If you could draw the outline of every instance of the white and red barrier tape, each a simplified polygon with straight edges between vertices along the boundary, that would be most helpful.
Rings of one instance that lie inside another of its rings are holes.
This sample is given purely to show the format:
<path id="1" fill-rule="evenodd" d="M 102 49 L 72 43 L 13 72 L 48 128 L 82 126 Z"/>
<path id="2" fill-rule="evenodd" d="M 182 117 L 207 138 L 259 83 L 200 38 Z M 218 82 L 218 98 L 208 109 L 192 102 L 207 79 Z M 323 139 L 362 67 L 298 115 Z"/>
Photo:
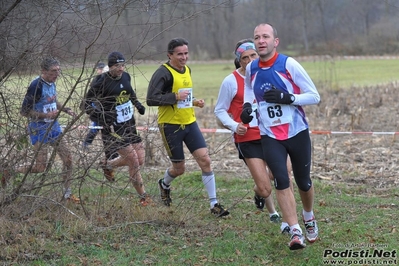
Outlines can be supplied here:
<path id="1" fill-rule="evenodd" d="M 311 129 L 310 134 L 317 135 L 399 135 L 399 132 L 393 131 L 380 131 L 382 132 L 376 131 L 336 131 L 316 130 L 312 130 Z M 225 129 L 200 128 L 202 129 L 200 129 L 202 133 L 232 133 L 229 129 Z M 140 126 L 136 128 L 141 131 L 151 131 L 155 132 L 159 131 L 158 127 L 140 127 Z M 85 126 L 82 125 L 78 126 L 74 126 L 71 128 L 86 129 L 102 129 L 102 127 L 100 126 Z M 4 125 L 6 125 L 1 123 L 0 122 L 0 127 Z M 66 127 L 65 125 L 61 125 L 61 127 Z"/>
<path id="2" fill-rule="evenodd" d="M 371 132 L 351 131 L 331 131 L 317 130 L 313 130 L 309 133 L 315 135 L 399 135 L 399 132 L 375 132 L 369 131 Z M 206 128 L 202 128 L 200 129 L 202 133 L 232 133 L 230 130 L 226 129 L 216 129 Z M 159 131 L 158 127 L 137 127 L 138 130 L 143 131 Z M 80 126 L 77 128 L 84 128 L 93 129 L 93 128 L 97 129 L 101 129 L 103 127 L 99 126 Z"/>

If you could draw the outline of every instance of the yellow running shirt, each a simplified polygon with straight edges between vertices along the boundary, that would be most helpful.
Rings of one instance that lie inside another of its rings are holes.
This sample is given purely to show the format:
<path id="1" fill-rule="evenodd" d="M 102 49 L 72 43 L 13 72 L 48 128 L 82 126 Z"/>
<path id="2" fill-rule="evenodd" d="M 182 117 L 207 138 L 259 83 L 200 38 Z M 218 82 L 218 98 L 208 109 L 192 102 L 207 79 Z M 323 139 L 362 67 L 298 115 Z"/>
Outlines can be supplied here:
<path id="1" fill-rule="evenodd" d="M 195 113 L 193 105 L 193 96 L 192 81 L 189 69 L 185 66 L 185 73 L 180 73 L 168 65 L 167 64 L 163 64 L 170 72 L 173 77 L 173 81 L 172 92 L 177 93 L 182 90 L 189 90 L 190 93 L 186 100 L 182 101 L 178 101 L 176 104 L 163 106 L 158 106 L 158 124 L 166 123 L 169 124 L 187 125 L 192 123 L 196 121 Z"/>

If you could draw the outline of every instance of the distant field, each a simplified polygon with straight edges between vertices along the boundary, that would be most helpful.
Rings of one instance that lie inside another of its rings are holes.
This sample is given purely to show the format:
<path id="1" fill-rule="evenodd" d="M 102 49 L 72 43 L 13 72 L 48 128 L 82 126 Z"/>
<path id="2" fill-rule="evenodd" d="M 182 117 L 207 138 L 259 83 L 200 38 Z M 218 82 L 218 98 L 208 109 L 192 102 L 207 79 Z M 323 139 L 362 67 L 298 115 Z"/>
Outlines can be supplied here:
<path id="1" fill-rule="evenodd" d="M 332 58 L 328 58 L 313 60 L 299 58 L 298 60 L 305 68 L 315 83 L 319 91 L 328 90 L 336 91 L 353 87 L 360 87 L 371 86 L 390 83 L 399 81 L 399 63 L 397 59 L 386 59 L 336 60 Z M 194 86 L 194 93 L 195 97 L 205 99 L 207 106 L 213 106 L 216 101 L 221 83 L 225 77 L 235 69 L 232 61 L 196 62 L 188 62 L 192 70 L 192 75 Z M 70 68 L 64 67 L 62 76 L 57 82 L 60 100 L 62 101 L 67 98 L 74 87 L 75 92 L 71 100 L 79 102 L 88 86 L 90 78 L 88 79 L 91 70 L 86 69 L 81 81 L 78 85 L 76 81 L 80 74 L 81 69 L 77 68 Z M 136 90 L 137 95 L 142 102 L 145 101 L 148 84 L 154 71 L 159 67 L 160 63 L 155 64 L 143 63 L 140 62 L 133 66 L 128 64 L 126 71 L 132 75 L 132 85 Z M 19 105 L 18 99 L 22 98 L 30 81 L 39 74 L 38 70 L 37 73 L 32 73 L 25 76 L 12 76 L 1 86 L 19 96 L 16 99 Z"/>
<path id="2" fill-rule="evenodd" d="M 303 61 L 301 63 L 315 83 L 319 90 L 327 89 L 331 90 L 346 89 L 352 87 L 362 87 L 395 82 L 399 81 L 399 63 L 397 59 L 373 59 L 351 60 L 333 60 L 332 58 L 318 61 Z M 191 67 L 194 86 L 194 91 L 197 98 L 203 98 L 209 100 L 216 100 L 220 85 L 224 78 L 234 70 L 234 66 L 232 62 L 219 62 L 203 63 L 189 62 L 189 66 Z M 139 96 L 145 97 L 148 84 L 152 74 L 159 66 L 159 64 L 137 64 L 134 69 L 134 82 Z M 133 74 L 133 68 L 129 66 L 128 72 Z"/>
<path id="3" fill-rule="evenodd" d="M 348 60 L 334 60 L 330 60 L 309 62 L 302 62 L 302 64 L 318 87 L 322 86 L 323 88 L 334 89 L 338 89 L 354 87 L 360 87 L 378 85 L 387 83 L 396 82 L 399 80 L 399 64 L 398 59 L 370 59 Z"/>

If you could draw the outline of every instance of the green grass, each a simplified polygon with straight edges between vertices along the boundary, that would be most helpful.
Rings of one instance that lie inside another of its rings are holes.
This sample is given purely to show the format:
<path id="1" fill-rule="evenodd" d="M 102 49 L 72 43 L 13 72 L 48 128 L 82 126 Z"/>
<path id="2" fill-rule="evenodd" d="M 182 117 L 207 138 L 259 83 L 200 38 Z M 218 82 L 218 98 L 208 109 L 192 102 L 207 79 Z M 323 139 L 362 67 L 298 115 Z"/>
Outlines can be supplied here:
<path id="1" fill-rule="evenodd" d="M 302 64 L 310 76 L 318 87 L 330 89 L 347 89 L 353 87 L 373 86 L 387 83 L 388 82 L 397 82 L 399 79 L 397 73 L 399 73 L 399 64 L 397 63 L 397 59 L 364 59 L 360 60 L 330 60 L 311 62 L 302 62 Z"/>
<path id="2" fill-rule="evenodd" d="M 211 216 L 207 199 L 199 174 L 194 172 L 181 177 L 173 183 L 173 205 L 169 208 L 164 206 L 155 198 L 155 206 L 138 207 L 136 198 L 131 198 L 127 203 L 124 199 L 110 200 L 116 195 L 106 194 L 103 204 L 104 209 L 92 214 L 90 219 L 80 219 L 65 210 L 57 210 L 57 219 L 42 219 L 40 222 L 31 218 L 12 224 L 5 220 L 0 231 L 4 241 L 9 241 L 0 252 L 0 259 L 14 259 L 21 265 L 201 265 L 323 265 L 323 250 L 330 249 L 341 252 L 345 251 L 345 246 L 352 245 L 353 251 L 378 249 L 378 245 L 383 245 L 385 250 L 396 250 L 399 237 L 396 231 L 396 222 L 399 217 L 397 202 L 399 188 L 393 188 L 383 192 L 393 197 L 381 197 L 377 194 L 370 194 L 367 187 L 336 184 L 314 180 L 316 191 L 315 207 L 320 233 L 320 239 L 303 250 L 290 251 L 287 245 L 289 238 L 279 233 L 279 225 L 269 222 L 267 213 L 257 212 L 252 201 L 253 180 L 218 176 L 218 195 L 224 205 L 230 209 L 232 215 L 218 219 Z M 91 199 L 98 198 L 97 190 L 87 190 L 83 193 L 88 198 L 85 204 L 87 209 L 92 211 L 96 208 Z M 75 215 L 84 216 L 83 211 L 79 206 L 66 205 Z M 156 188 L 151 187 L 151 192 L 157 196 Z M 35 255 L 31 257 L 22 254 L 21 251 Z M 18 234 L 25 236 L 19 241 Z M 114 207 L 108 210 L 111 201 Z M 302 207 L 297 206 L 299 214 Z M 347 262 L 349 258 L 341 258 Z"/>

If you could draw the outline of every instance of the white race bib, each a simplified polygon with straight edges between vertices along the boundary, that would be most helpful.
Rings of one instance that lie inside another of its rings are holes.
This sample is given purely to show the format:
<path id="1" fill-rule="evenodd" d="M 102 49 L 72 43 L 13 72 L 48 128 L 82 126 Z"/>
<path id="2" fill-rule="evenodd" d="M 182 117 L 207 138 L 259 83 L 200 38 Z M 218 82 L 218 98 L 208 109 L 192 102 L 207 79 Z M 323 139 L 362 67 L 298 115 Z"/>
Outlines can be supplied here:
<path id="1" fill-rule="evenodd" d="M 186 99 L 184 100 L 179 100 L 177 103 L 177 108 L 188 108 L 193 107 L 192 100 L 193 97 L 192 92 L 192 88 L 183 88 L 178 90 L 179 94 L 182 91 L 189 91 L 189 93 Z"/>
<path id="2" fill-rule="evenodd" d="M 131 101 L 129 99 L 129 101 L 123 104 L 119 105 L 116 106 L 117 118 L 117 123 L 121 123 L 125 122 L 129 120 L 133 117 L 134 111 L 133 105 Z"/>
<path id="3" fill-rule="evenodd" d="M 258 104 L 254 103 L 252 105 L 252 112 L 251 114 L 253 117 L 252 121 L 249 123 L 249 127 L 256 127 L 258 126 L 257 111 L 257 105 Z"/>
<path id="4" fill-rule="evenodd" d="M 268 103 L 264 101 L 263 101 L 259 103 L 260 115 L 262 123 L 265 127 L 270 127 L 277 126 L 290 123 L 292 122 L 292 108 L 294 108 L 290 105 L 282 104 Z"/>
<path id="5" fill-rule="evenodd" d="M 55 102 L 53 103 L 43 105 L 43 113 L 48 113 L 53 112 L 57 110 L 57 106 Z M 49 119 L 45 118 L 44 121 L 47 122 L 51 122 L 55 120 L 53 119 Z"/>

